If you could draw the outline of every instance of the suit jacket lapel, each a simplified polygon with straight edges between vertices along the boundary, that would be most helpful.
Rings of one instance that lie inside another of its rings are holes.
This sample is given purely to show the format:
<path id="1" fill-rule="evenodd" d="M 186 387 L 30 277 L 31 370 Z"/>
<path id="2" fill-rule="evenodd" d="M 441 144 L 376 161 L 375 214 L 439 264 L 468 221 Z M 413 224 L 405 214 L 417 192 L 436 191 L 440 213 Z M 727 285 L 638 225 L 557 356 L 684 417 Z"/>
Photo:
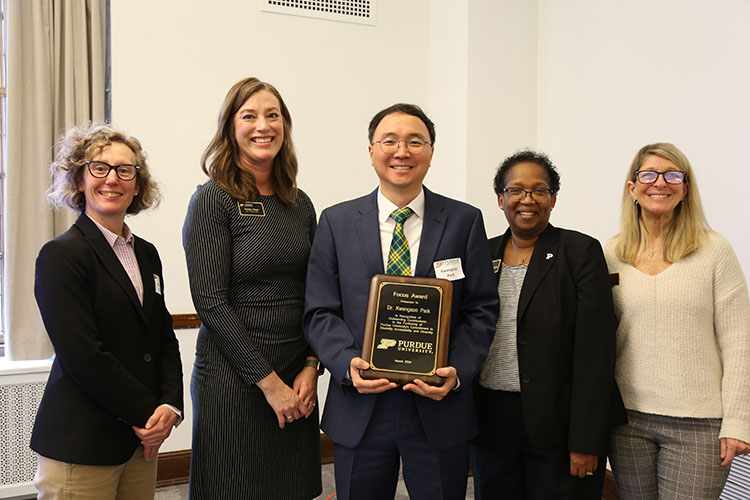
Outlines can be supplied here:
<path id="1" fill-rule="evenodd" d="M 425 277 L 430 275 L 431 270 L 439 244 L 441 240 L 445 227 L 447 219 L 447 214 L 443 211 L 443 207 L 438 197 L 425 187 L 425 208 L 422 232 L 420 242 L 415 276 L 421 276 Z"/>
<path id="2" fill-rule="evenodd" d="M 559 245 L 552 225 L 548 224 L 547 228 L 542 233 L 536 243 L 520 295 L 517 315 L 518 319 L 522 318 L 524 312 L 539 285 L 546 275 L 551 269 L 558 256 L 557 252 Z"/>
<path id="3" fill-rule="evenodd" d="M 357 234 L 365 259 L 365 263 L 371 276 L 384 273 L 382 252 L 381 248 L 377 201 L 377 189 L 363 198 L 361 203 L 358 208 L 358 215 L 355 222 Z"/>
<path id="4" fill-rule="evenodd" d="M 92 248 L 99 259 L 102 265 L 112 277 L 121 287 L 126 294 L 133 305 L 144 320 L 143 310 L 134 287 L 121 263 L 102 233 L 96 225 L 85 214 L 81 214 L 74 225 L 79 228 L 83 234 L 86 241 Z"/>

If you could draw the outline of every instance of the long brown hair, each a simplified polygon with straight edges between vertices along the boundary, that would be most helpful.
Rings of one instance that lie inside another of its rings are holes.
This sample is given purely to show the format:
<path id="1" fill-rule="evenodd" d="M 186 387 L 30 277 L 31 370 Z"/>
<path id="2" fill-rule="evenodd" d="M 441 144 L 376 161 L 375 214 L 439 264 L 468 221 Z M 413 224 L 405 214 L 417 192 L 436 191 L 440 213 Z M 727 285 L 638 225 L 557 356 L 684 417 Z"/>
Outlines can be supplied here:
<path id="1" fill-rule="evenodd" d="M 298 165 L 292 139 L 292 121 L 289 111 L 277 89 L 272 85 L 253 77 L 249 77 L 237 82 L 228 92 L 220 109 L 217 132 L 205 150 L 201 158 L 201 166 L 204 172 L 220 187 L 238 201 L 254 200 L 258 193 L 255 177 L 250 171 L 239 167 L 240 150 L 235 138 L 234 117 L 237 112 L 250 96 L 261 90 L 269 91 L 279 100 L 283 120 L 284 136 L 281 149 L 274 159 L 271 177 L 272 184 L 279 199 L 287 205 L 295 205 L 298 193 L 296 182 Z"/>

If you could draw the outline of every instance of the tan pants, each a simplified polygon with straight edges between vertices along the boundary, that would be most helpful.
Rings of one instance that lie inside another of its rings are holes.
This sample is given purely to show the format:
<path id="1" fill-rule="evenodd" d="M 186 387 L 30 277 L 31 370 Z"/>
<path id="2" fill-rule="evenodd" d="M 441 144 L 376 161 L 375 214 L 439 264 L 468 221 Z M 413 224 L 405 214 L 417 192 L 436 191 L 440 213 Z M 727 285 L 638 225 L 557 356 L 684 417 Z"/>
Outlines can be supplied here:
<path id="1" fill-rule="evenodd" d="M 97 466 L 73 464 L 59 461 L 41 456 L 38 457 L 38 468 L 34 480 L 34 484 L 38 492 L 38 500 L 146 500 L 154 498 L 157 469 L 157 459 L 147 462 L 144 458 L 144 448 L 139 445 L 132 457 L 125 464 L 110 466 Z"/>

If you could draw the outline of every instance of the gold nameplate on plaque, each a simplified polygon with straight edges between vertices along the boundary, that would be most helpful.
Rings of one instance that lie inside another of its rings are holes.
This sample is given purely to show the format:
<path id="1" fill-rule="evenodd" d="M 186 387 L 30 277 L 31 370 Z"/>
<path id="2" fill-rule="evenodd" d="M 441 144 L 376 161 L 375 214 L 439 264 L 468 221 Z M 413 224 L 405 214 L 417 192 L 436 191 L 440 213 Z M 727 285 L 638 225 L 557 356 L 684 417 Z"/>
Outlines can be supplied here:
<path id="1" fill-rule="evenodd" d="M 262 202 L 237 202 L 239 213 L 242 216 L 255 216 L 264 217 L 266 214 L 264 206 Z"/>
<path id="2" fill-rule="evenodd" d="M 431 385 L 441 385 L 444 379 L 436 374 L 437 369 L 446 365 L 448 355 L 452 292 L 452 282 L 443 279 L 377 274 L 371 280 L 362 352 L 362 356 L 370 365 L 370 369 L 361 372 L 361 376 L 366 379 L 384 378 L 403 385 L 418 378 Z"/>

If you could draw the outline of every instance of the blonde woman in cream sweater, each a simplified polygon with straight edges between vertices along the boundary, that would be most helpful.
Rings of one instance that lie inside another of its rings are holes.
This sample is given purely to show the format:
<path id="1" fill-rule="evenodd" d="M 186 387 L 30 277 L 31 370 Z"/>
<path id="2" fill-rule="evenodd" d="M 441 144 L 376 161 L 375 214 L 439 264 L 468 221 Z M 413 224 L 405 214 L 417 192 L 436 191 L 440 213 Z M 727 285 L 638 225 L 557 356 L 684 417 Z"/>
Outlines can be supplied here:
<path id="1" fill-rule="evenodd" d="M 692 169 L 685 155 L 673 144 L 659 143 L 642 147 L 630 166 L 623 195 L 621 232 L 604 248 L 610 272 L 618 276 L 612 290 L 618 319 L 616 377 L 630 420 L 612 433 L 610 459 L 620 496 L 623 500 L 669 498 L 717 499 L 721 493 L 734 456 L 750 453 L 750 303 L 742 269 L 728 241 L 708 228 Z"/>

